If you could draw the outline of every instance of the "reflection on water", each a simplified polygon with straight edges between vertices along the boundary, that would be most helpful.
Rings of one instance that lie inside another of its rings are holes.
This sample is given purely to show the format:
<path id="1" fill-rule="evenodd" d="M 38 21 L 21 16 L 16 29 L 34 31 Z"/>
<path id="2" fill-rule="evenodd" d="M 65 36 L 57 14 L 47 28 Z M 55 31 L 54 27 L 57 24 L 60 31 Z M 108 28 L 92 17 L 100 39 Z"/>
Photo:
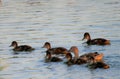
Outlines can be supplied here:
<path id="1" fill-rule="evenodd" d="M 0 71 L 1 71 L 8 67 L 7 61 L 5 59 L 1 59 L 0 57 Z"/>
<path id="2" fill-rule="evenodd" d="M 120 51 L 119 47 L 120 43 L 120 17 L 119 19 L 120 11 L 120 1 L 118 0 L 63 0 L 2 0 L 2 2 L 0 2 L 0 58 L 2 59 L 0 63 L 0 79 L 55 79 L 80 79 L 78 78 L 85 79 L 120 79 L 120 70 L 119 72 L 120 66 L 120 55 L 119 51 Z M 46 49 L 41 48 L 46 41 L 50 42 L 52 45 L 52 47 L 62 46 L 67 48 L 68 50 L 72 45 L 78 46 L 80 55 L 81 55 L 88 52 L 95 52 L 95 51 L 99 52 L 104 53 L 104 58 L 106 62 L 110 65 L 110 69 L 105 70 L 101 69 L 92 70 L 88 69 L 85 65 L 78 66 L 76 65 L 68 67 L 63 62 L 57 63 L 46 63 L 44 62 L 45 52 Z M 111 45 L 109 46 L 88 46 L 81 44 L 83 43 L 82 39 L 85 32 L 90 32 L 92 38 L 96 38 L 101 37 L 112 40 L 111 41 Z M 14 54 L 14 53 L 9 46 L 13 40 L 20 42 L 19 43 L 20 45 L 25 44 L 30 45 L 36 49 L 36 50 L 30 53 L 22 52 L 18 54 Z"/>

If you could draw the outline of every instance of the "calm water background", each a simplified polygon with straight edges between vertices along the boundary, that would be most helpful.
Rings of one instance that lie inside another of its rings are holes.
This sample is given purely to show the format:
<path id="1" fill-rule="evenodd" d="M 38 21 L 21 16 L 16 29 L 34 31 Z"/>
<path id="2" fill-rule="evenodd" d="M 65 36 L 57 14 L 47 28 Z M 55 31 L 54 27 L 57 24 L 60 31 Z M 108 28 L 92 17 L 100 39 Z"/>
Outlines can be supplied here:
<path id="1" fill-rule="evenodd" d="M 2 0 L 2 3 L 0 3 L 0 79 L 120 79 L 120 1 L 118 0 Z M 71 66 L 69 67 L 62 63 L 64 62 L 58 63 L 45 63 L 44 61 L 45 51 L 46 49 L 41 48 L 46 41 L 47 41 L 51 42 L 52 46 L 53 47 L 62 46 L 67 48 L 68 49 L 72 46 L 78 46 L 80 55 L 88 52 L 92 52 L 96 51 L 104 53 L 104 58 L 106 62 L 110 65 L 110 69 L 105 70 L 103 69 L 90 70 L 84 65 L 79 66 L 77 65 Z M 111 45 L 109 46 L 90 46 L 90 47 L 82 45 L 83 41 L 81 40 L 83 37 L 84 32 L 90 32 L 92 38 L 102 37 L 111 40 Z M 16 55 L 11 49 L 9 46 L 13 40 L 17 40 L 19 44 L 27 44 L 33 46 L 36 50 L 30 53 L 22 52 L 21 53 Z"/>

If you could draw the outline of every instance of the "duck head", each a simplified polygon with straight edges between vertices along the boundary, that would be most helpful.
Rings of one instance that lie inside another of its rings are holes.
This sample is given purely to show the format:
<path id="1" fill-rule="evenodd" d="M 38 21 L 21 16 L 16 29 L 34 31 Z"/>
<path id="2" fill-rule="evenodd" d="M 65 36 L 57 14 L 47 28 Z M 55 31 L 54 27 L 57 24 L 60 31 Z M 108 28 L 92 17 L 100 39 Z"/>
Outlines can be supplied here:
<path id="1" fill-rule="evenodd" d="M 14 48 L 18 46 L 17 42 L 15 41 L 13 41 L 10 46 L 10 47 L 14 47 Z"/>
<path id="2" fill-rule="evenodd" d="M 69 49 L 69 53 L 70 52 L 74 53 L 76 59 L 79 58 L 79 51 L 77 47 L 78 46 L 73 46 Z"/>
<path id="3" fill-rule="evenodd" d="M 84 39 L 88 40 L 86 41 L 91 40 L 90 34 L 87 32 L 83 34 L 85 35 L 84 36 L 82 40 L 86 40 Z"/>
<path id="4" fill-rule="evenodd" d="M 45 42 L 45 43 L 42 48 L 45 48 L 50 49 L 51 48 L 51 44 L 49 42 Z"/>

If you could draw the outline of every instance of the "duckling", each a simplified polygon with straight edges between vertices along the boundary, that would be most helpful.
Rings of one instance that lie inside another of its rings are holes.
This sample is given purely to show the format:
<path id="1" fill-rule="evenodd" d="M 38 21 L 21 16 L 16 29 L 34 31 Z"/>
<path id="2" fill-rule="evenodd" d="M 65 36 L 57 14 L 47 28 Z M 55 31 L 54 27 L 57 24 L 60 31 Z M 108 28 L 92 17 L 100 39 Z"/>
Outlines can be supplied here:
<path id="1" fill-rule="evenodd" d="M 90 56 L 91 57 L 95 57 L 95 60 L 98 61 L 102 61 L 103 57 L 103 53 L 100 53 L 100 54 L 97 52 L 92 52 L 94 53 L 89 53 L 81 55 L 80 58 L 82 58 L 86 61 L 89 61 Z"/>
<path id="2" fill-rule="evenodd" d="M 90 35 L 87 31 L 85 34 L 84 32 L 84 38 L 81 40 L 87 39 L 87 42 L 85 42 L 89 45 L 110 45 L 110 40 L 109 40 L 102 38 L 91 39 Z"/>
<path id="3" fill-rule="evenodd" d="M 52 54 L 63 54 L 63 55 L 69 52 L 68 51 L 67 49 L 63 47 L 59 47 L 51 48 L 51 44 L 49 42 L 45 42 L 44 46 L 43 47 L 43 48 L 47 48 L 47 52 L 48 51 Z"/>
<path id="4" fill-rule="evenodd" d="M 71 65 L 75 64 L 74 60 L 72 58 L 72 54 L 71 53 L 67 53 L 66 56 L 67 62 L 66 60 L 65 64 L 70 65 Z"/>
<path id="5" fill-rule="evenodd" d="M 111 67 L 102 60 L 103 61 L 97 61 L 94 59 L 99 59 L 99 57 L 90 57 L 89 61 L 90 60 L 92 60 L 88 62 L 88 66 L 91 70 L 92 69 L 100 68 L 107 69 Z"/>
<path id="6" fill-rule="evenodd" d="M 73 52 L 75 56 L 74 57 L 74 61 L 76 61 L 77 60 L 78 62 L 78 59 L 84 60 L 86 63 L 89 59 L 89 57 L 94 57 L 98 56 L 100 58 L 98 59 L 94 59 L 97 61 L 101 61 L 103 57 L 103 54 L 102 53 L 100 54 L 97 52 L 84 54 L 80 56 L 79 55 L 79 51 L 77 47 L 78 46 L 72 46 L 69 51 L 69 52 Z"/>
<path id="7" fill-rule="evenodd" d="M 103 62 L 98 62 L 94 63 L 90 65 L 92 69 L 100 68 L 107 69 L 111 67 L 107 64 Z"/>
<path id="8" fill-rule="evenodd" d="M 63 61 L 63 60 L 57 57 L 52 57 L 51 53 L 48 51 L 46 53 L 46 60 L 44 61 L 49 62 L 59 62 Z"/>
<path id="9" fill-rule="evenodd" d="M 84 59 L 80 58 L 77 59 L 73 58 L 72 59 L 72 54 L 70 53 L 68 53 L 66 54 L 67 62 L 64 62 L 68 65 L 78 64 L 79 65 L 87 63 Z"/>
<path id="10" fill-rule="evenodd" d="M 13 50 L 16 51 L 31 51 L 35 49 L 28 45 L 22 45 L 18 46 L 18 43 L 15 41 L 13 41 L 10 46 L 11 48 L 13 46 L 14 47 Z"/>

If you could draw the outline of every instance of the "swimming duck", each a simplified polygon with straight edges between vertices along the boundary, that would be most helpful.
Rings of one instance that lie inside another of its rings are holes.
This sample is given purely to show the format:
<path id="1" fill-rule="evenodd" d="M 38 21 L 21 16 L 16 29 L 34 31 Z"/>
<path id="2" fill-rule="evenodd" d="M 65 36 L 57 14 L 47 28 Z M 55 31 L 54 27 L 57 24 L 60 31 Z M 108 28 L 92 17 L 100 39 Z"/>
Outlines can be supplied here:
<path id="1" fill-rule="evenodd" d="M 84 38 L 82 40 L 86 39 L 88 41 L 86 43 L 89 45 L 110 45 L 110 41 L 106 39 L 102 38 L 91 39 L 90 35 L 87 31 L 85 34 L 84 32 Z"/>
<path id="2" fill-rule="evenodd" d="M 87 61 L 91 61 L 90 58 L 93 57 L 95 61 L 102 61 L 103 59 L 103 53 L 100 53 L 100 54 L 97 52 L 92 52 L 94 53 L 89 53 L 81 55 L 80 58 L 82 58 L 86 61 L 89 62 Z"/>
<path id="3" fill-rule="evenodd" d="M 16 51 L 31 51 L 35 49 L 28 45 L 22 45 L 18 46 L 18 43 L 15 41 L 13 41 L 10 46 L 11 48 L 13 46 L 14 47 L 13 50 Z"/>
<path id="4" fill-rule="evenodd" d="M 101 68 L 106 69 L 110 68 L 110 66 L 104 62 L 95 62 L 97 63 L 90 64 L 90 68 L 92 69 Z"/>
<path id="5" fill-rule="evenodd" d="M 68 53 L 67 52 L 66 57 L 68 61 L 67 63 L 70 64 L 68 63 L 73 64 L 84 64 L 88 62 L 89 61 L 89 57 L 98 57 L 94 59 L 97 61 L 101 61 L 103 57 L 103 54 L 98 54 L 97 52 L 84 54 L 80 56 L 79 55 L 79 51 L 77 47 L 76 46 L 72 46 L 69 51 L 69 52 L 73 52 L 74 54 L 75 55 L 73 59 L 72 58 L 72 57 L 71 53 Z"/>
<path id="6" fill-rule="evenodd" d="M 103 61 L 96 61 L 94 57 L 90 57 L 91 62 L 90 60 L 88 63 L 88 66 L 91 70 L 92 69 L 100 68 L 107 69 L 111 67 L 102 60 Z M 96 57 L 96 59 L 99 59 L 99 57 Z"/>
<path id="7" fill-rule="evenodd" d="M 95 58 L 96 61 L 102 61 L 103 57 L 103 54 L 102 53 L 100 54 L 97 52 L 84 54 L 80 56 L 79 55 L 79 51 L 77 47 L 78 46 L 72 46 L 69 51 L 69 52 L 73 52 L 74 54 L 74 58 L 73 59 L 75 63 L 83 64 L 81 63 L 84 63 L 82 62 L 87 63 L 91 57 Z M 71 62 L 72 57 L 71 59 L 71 55 L 67 54 L 66 56 Z M 70 57 L 67 57 L 68 56 Z"/>
<path id="8" fill-rule="evenodd" d="M 44 46 L 43 47 L 43 48 L 47 48 L 47 53 L 48 51 L 52 54 L 64 54 L 68 53 L 68 50 L 67 49 L 63 47 L 59 47 L 51 48 L 51 44 L 49 42 L 45 42 Z"/>
<path id="9" fill-rule="evenodd" d="M 80 58 L 76 59 L 78 58 L 74 59 L 76 58 L 72 58 L 72 54 L 70 53 L 68 53 L 66 54 L 67 62 L 64 62 L 68 65 L 78 64 L 79 65 L 87 63 L 84 59 Z"/>
<path id="10" fill-rule="evenodd" d="M 47 51 L 46 54 L 46 60 L 44 61 L 49 62 L 61 62 L 63 60 L 57 57 L 52 57 L 51 52 Z"/>
<path id="11" fill-rule="evenodd" d="M 86 61 L 88 61 L 89 56 L 90 57 L 94 57 L 99 55 L 101 58 L 102 60 L 103 54 L 102 53 L 100 54 L 97 52 L 90 53 L 84 54 L 80 56 L 79 55 L 79 48 L 78 50 L 77 46 L 72 46 L 69 51 L 70 52 L 74 53 L 75 57 L 74 58 L 76 59 L 81 58 L 85 60 Z"/>

